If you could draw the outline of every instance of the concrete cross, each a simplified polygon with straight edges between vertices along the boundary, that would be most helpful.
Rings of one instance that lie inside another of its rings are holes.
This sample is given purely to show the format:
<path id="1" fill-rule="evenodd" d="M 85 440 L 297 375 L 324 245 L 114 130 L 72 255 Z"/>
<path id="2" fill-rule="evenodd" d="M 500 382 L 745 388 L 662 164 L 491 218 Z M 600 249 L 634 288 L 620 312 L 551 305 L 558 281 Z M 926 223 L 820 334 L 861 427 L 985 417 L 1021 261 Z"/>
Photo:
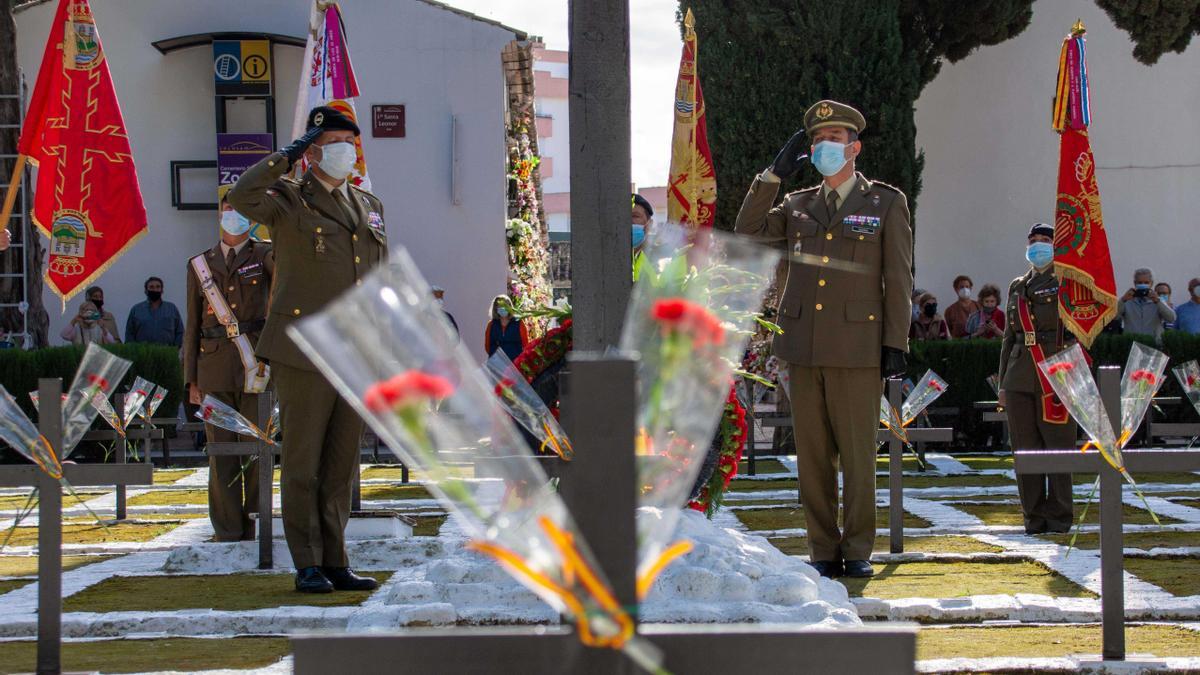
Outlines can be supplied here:
<path id="1" fill-rule="evenodd" d="M 258 462 L 258 481 L 257 530 L 259 549 L 259 569 L 271 569 L 273 565 L 273 487 L 274 457 L 282 453 L 280 447 L 256 438 L 249 441 L 219 442 L 208 442 L 205 447 L 206 454 L 210 456 L 229 456 L 252 457 Z M 266 392 L 258 396 L 257 424 L 260 429 L 266 429 L 271 415 L 273 404 L 273 392 Z"/>
<path id="2" fill-rule="evenodd" d="M 36 487 L 39 493 L 38 514 L 38 623 L 37 669 L 39 673 L 61 673 L 62 553 L 62 495 L 59 481 L 48 476 L 37 465 L 0 465 L 0 487 Z M 131 464 L 63 464 L 64 477 L 73 487 L 152 485 L 152 466 L 145 463 Z M 57 455 L 62 456 L 62 381 L 58 379 L 40 379 L 39 384 L 39 429 Z"/>
<path id="3" fill-rule="evenodd" d="M 1103 635 L 1102 656 L 1104 660 L 1124 660 L 1126 653 L 1124 625 L 1123 513 L 1122 476 L 1095 451 L 1084 453 L 1074 449 L 1056 450 L 1014 450 L 1015 470 L 1017 474 L 1098 473 L 1100 478 L 1099 496 L 1102 624 Z M 1183 472 L 1200 470 L 1200 449 L 1125 449 L 1122 454 L 1126 468 L 1133 475 L 1144 472 Z M 1099 386 L 1101 397 L 1114 429 L 1121 429 L 1120 366 L 1104 366 L 1099 369 Z"/>
<path id="4" fill-rule="evenodd" d="M 164 440 L 164 431 L 144 422 L 137 427 L 126 428 L 124 441 L 143 441 L 144 454 L 141 462 L 152 466 L 151 451 L 151 440 Z M 115 429 L 89 430 L 81 437 L 82 441 L 116 442 L 123 439 Z M 127 519 L 127 489 L 125 485 L 115 485 L 115 520 L 120 521 Z M 124 395 L 118 394 L 113 397 L 112 406 L 117 415 L 123 415 Z M 123 447 L 119 450 L 114 449 L 115 463 L 120 464 L 127 464 L 127 447 Z"/>

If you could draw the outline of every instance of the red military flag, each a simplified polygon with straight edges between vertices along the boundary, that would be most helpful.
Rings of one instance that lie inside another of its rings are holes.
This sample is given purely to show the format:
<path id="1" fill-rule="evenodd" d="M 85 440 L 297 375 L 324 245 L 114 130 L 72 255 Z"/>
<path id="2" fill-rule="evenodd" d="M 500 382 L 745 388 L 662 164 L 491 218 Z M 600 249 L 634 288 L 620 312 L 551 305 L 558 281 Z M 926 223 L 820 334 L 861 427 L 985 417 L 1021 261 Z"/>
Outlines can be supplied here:
<path id="1" fill-rule="evenodd" d="M 706 110 L 697 67 L 697 42 L 692 11 L 688 9 L 684 18 L 685 33 L 683 49 L 676 88 L 675 115 L 670 172 L 667 194 L 668 202 L 668 221 L 708 228 L 714 225 L 717 190 L 715 172 L 707 137 Z"/>
<path id="2" fill-rule="evenodd" d="M 1060 133 L 1060 155 L 1055 214 L 1055 266 L 1059 279 L 1060 314 L 1065 326 L 1087 347 L 1115 315 L 1117 303 L 1116 286 L 1107 238 L 1102 216 L 1100 197 L 1088 131 L 1090 120 L 1090 101 L 1085 53 L 1085 31 L 1082 22 L 1077 22 L 1063 42 L 1060 58 L 1057 89 L 1051 126 Z"/>
<path id="3" fill-rule="evenodd" d="M 7 222 L 19 177 L 26 159 L 39 167 L 32 217 L 51 241 L 46 280 L 51 289 L 65 301 L 96 279 L 147 230 L 147 219 L 127 134 L 95 22 L 87 0 L 60 0 L 51 29 L 18 148 L 20 154 L 0 222 Z"/>

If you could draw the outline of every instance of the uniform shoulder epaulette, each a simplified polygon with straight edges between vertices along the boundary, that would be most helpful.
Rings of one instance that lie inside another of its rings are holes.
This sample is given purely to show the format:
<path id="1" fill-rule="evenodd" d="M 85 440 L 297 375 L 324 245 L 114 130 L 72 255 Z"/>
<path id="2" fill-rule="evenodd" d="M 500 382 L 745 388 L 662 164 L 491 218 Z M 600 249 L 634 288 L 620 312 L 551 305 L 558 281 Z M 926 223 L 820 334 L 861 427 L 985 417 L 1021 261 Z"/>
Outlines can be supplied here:
<path id="1" fill-rule="evenodd" d="M 883 182 L 882 181 L 872 180 L 871 183 L 872 187 L 878 186 L 897 193 L 903 194 L 902 190 L 896 187 Z"/>
<path id="2" fill-rule="evenodd" d="M 373 197 L 375 196 L 372 192 L 362 187 L 351 183 L 348 186 L 350 189 L 355 190 L 369 196 Z"/>
<path id="3" fill-rule="evenodd" d="M 821 188 L 821 184 L 816 184 L 818 185 L 803 188 L 787 193 L 784 198 L 789 197 L 796 195 L 800 195 L 813 192 Z"/>
<path id="4" fill-rule="evenodd" d="M 278 179 L 282 182 L 290 184 L 295 186 L 299 186 L 302 184 L 300 180 L 294 177 L 290 176 L 282 176 Z"/>

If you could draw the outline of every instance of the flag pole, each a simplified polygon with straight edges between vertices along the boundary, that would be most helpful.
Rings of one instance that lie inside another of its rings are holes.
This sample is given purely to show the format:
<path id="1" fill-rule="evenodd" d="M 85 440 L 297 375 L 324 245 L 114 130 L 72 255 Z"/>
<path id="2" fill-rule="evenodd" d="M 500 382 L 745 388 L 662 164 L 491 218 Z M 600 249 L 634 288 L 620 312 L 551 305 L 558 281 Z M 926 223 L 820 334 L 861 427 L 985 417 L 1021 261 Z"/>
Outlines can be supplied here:
<path id="1" fill-rule="evenodd" d="M 27 158 L 25 154 L 21 153 L 17 157 L 13 172 L 11 174 L 2 210 L 0 210 L 0 223 L 4 229 L 7 229 L 10 216 L 14 207 L 18 188 L 23 180 L 23 173 Z"/>

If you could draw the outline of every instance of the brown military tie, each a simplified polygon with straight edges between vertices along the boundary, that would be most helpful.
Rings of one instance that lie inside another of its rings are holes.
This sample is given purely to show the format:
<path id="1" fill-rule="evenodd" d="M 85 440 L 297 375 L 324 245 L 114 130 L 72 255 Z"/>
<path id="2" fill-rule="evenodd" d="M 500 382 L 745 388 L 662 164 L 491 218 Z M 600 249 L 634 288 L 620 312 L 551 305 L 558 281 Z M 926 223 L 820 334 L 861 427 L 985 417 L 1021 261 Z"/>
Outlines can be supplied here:
<path id="1" fill-rule="evenodd" d="M 827 194 L 826 199 L 827 212 L 829 223 L 833 225 L 833 221 L 838 209 L 838 194 L 836 190 L 830 189 Z"/>
<path id="2" fill-rule="evenodd" d="M 333 198 L 347 218 L 346 224 L 354 228 L 357 224 L 357 215 L 354 210 L 345 197 L 340 186 L 332 191 Z"/>
<path id="3" fill-rule="evenodd" d="M 236 255 L 236 251 L 234 248 L 230 247 L 227 253 L 226 260 L 226 268 L 228 273 L 232 274 L 234 270 L 234 266 Z"/>

